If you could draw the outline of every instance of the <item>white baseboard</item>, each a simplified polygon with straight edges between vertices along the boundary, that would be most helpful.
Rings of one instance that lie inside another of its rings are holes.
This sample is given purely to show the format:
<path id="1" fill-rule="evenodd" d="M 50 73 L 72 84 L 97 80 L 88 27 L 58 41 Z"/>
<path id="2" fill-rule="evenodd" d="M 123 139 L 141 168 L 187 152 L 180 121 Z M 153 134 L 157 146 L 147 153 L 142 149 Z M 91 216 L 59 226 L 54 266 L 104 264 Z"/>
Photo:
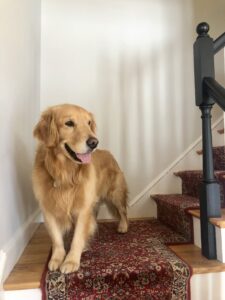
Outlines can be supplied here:
<path id="1" fill-rule="evenodd" d="M 1 294 L 3 295 L 1 299 L 0 297 L 0 300 L 41 300 L 42 298 L 42 294 L 41 289 L 27 289 L 25 290 L 19 290 L 9 291 L 5 291 Z"/>
<path id="2" fill-rule="evenodd" d="M 5 268 L 6 262 L 6 254 L 2 249 L 0 252 L 0 290 L 2 286 L 1 285 L 3 281 L 3 273 Z"/>
<path id="3" fill-rule="evenodd" d="M 40 209 L 38 207 L 27 220 L 13 235 L 9 241 L 3 248 L 2 250 L 5 256 L 6 261 L 5 262 L 5 267 L 2 274 L 0 274 L 0 278 L 1 276 L 3 283 L 6 278 L 7 278 L 9 274 L 21 255 L 33 234 L 36 229 L 38 225 L 38 223 L 36 219 L 40 213 Z"/>

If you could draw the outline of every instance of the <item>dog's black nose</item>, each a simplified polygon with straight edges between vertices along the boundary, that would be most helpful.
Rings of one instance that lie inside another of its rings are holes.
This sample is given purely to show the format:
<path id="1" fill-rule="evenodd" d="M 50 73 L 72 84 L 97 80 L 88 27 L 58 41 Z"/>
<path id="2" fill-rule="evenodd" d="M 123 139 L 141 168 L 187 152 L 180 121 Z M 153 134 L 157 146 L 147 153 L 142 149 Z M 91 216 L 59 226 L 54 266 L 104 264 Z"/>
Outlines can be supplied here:
<path id="1" fill-rule="evenodd" d="M 94 149 L 97 147 L 99 140 L 98 142 L 97 138 L 94 137 L 90 137 L 86 142 L 90 149 L 91 147 L 92 151 Z"/>

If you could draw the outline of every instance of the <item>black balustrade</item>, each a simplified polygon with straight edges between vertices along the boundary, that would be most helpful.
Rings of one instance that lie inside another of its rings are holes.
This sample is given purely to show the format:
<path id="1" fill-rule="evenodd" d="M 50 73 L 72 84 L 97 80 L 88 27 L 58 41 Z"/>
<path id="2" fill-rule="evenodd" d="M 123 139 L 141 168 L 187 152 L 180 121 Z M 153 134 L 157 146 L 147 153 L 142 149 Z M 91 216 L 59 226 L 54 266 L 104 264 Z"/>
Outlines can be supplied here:
<path id="1" fill-rule="evenodd" d="M 225 46 L 225 33 L 214 41 L 208 34 L 209 26 L 207 23 L 203 22 L 198 25 L 196 30 L 198 34 L 198 36 L 194 44 L 194 58 L 195 80 L 195 89 L 196 105 L 200 108 L 202 115 L 202 133 L 203 155 L 203 178 L 200 191 L 200 208 L 201 232 L 202 254 L 209 259 L 216 259 L 216 247 L 215 230 L 213 225 L 208 221 L 212 217 L 220 217 L 221 213 L 220 190 L 219 185 L 214 175 L 213 156 L 212 140 L 211 121 L 211 111 L 215 102 L 225 111 L 225 89 L 215 80 L 214 61 L 214 55 Z"/>

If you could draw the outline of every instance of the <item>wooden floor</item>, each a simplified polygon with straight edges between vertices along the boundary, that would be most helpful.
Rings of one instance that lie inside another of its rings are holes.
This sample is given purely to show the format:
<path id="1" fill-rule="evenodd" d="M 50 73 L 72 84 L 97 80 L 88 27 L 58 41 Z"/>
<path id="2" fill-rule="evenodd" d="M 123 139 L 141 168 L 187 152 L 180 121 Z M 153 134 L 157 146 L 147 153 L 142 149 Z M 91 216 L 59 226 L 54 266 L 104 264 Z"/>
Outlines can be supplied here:
<path id="1" fill-rule="evenodd" d="M 36 231 L 21 257 L 6 281 L 2 287 L 6 290 L 10 290 L 31 289 L 40 287 L 40 282 L 43 271 L 51 248 L 51 244 L 50 239 L 45 228 L 43 224 L 41 224 Z"/>
<path id="2" fill-rule="evenodd" d="M 40 287 L 40 282 L 43 271 L 50 251 L 51 243 L 45 228 L 43 224 L 41 224 L 34 235 L 17 264 L 4 284 L 4 289 L 7 290 L 34 289 Z M 178 245 L 174 246 L 169 246 L 174 252 L 191 266 L 194 274 L 199 274 L 225 271 L 225 264 L 220 263 L 216 260 L 208 260 L 201 255 L 201 249 L 193 245 Z"/>

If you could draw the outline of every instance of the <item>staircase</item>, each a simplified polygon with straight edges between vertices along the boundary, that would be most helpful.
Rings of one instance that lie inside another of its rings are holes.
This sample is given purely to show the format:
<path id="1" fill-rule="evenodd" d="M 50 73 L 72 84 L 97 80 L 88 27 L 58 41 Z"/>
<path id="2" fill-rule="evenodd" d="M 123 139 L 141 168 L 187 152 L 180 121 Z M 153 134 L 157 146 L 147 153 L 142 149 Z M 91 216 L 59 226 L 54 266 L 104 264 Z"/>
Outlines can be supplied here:
<path id="1" fill-rule="evenodd" d="M 170 227 L 184 236 L 189 242 L 193 242 L 192 217 L 188 212 L 190 210 L 199 208 L 200 187 L 203 177 L 202 170 L 188 170 L 186 171 L 175 172 L 174 175 L 178 177 L 182 180 L 182 194 L 169 194 L 163 195 L 159 194 L 150 196 L 155 200 L 157 204 L 157 215 L 159 220 L 163 223 Z M 224 198 L 225 192 L 225 146 L 218 146 L 213 148 L 213 154 L 215 170 L 214 174 L 216 178 L 220 185 L 221 208 L 225 208 L 225 202 Z M 201 154 L 201 151 L 198 151 L 198 154 Z"/>
<path id="2" fill-rule="evenodd" d="M 177 264 L 182 266 L 182 272 L 187 273 L 192 272 L 192 276 L 190 284 L 190 292 L 188 292 L 188 285 L 186 294 L 181 297 L 171 296 L 170 292 L 166 292 L 159 297 L 151 295 L 151 299 L 186 299 L 207 300 L 225 300 L 225 294 L 222 295 L 221 287 L 214 292 L 212 298 L 204 285 L 209 280 L 207 276 L 210 276 L 210 281 L 218 285 L 225 273 L 225 265 L 216 260 L 208 260 L 202 256 L 200 248 L 193 245 L 194 238 L 193 233 L 193 215 L 199 216 L 199 185 L 202 179 L 202 171 L 194 170 L 183 171 L 175 172 L 174 175 L 182 179 L 182 194 L 159 194 L 151 196 L 157 204 L 157 219 L 131 221 L 130 229 L 131 234 L 127 239 L 126 235 L 115 235 L 115 223 L 99 223 L 100 228 L 99 233 L 103 232 L 102 236 L 105 248 L 103 252 L 100 273 L 104 272 L 104 268 L 113 256 L 113 263 L 117 260 L 121 264 L 123 271 L 118 271 L 120 275 L 119 282 L 115 281 L 115 274 L 107 281 L 112 283 L 110 289 L 120 282 L 125 282 L 122 274 L 127 273 L 129 277 L 129 284 L 125 290 L 133 296 L 123 296 L 117 299 L 149 299 L 142 296 L 139 297 L 139 292 L 132 283 L 138 282 L 134 272 L 129 270 L 137 263 L 137 255 L 146 257 L 150 254 L 148 261 L 144 261 L 140 264 L 138 263 L 139 272 L 147 274 L 147 277 L 151 278 L 154 268 L 158 263 L 159 256 L 161 261 L 165 260 L 160 266 L 165 268 L 163 272 L 167 272 L 171 267 L 171 262 L 176 258 L 171 253 L 182 260 Z M 50 249 L 50 241 L 43 225 L 41 225 L 34 236 L 21 258 L 4 285 L 5 293 L 5 300 L 11 299 L 24 300 L 28 299 L 37 300 L 42 299 L 40 287 L 42 275 L 46 267 L 46 263 Z M 216 167 L 215 175 L 220 184 L 221 202 L 222 207 L 225 207 L 224 200 L 225 176 L 224 165 L 225 167 L 225 146 L 213 147 L 214 159 L 214 163 Z M 118 254 L 118 245 L 124 250 L 128 252 L 127 256 L 133 253 L 133 258 L 126 263 Z M 158 250 L 146 255 L 146 240 L 153 237 L 151 241 L 151 247 Z M 54 280 L 61 281 L 59 271 L 57 274 L 53 274 Z M 132 231 L 137 231 L 136 227 L 141 229 L 137 236 L 132 236 Z M 110 257 L 106 258 L 104 256 L 109 250 L 111 249 Z M 93 257 L 93 252 L 90 254 L 85 254 L 89 260 Z M 112 245 L 114 239 L 119 239 L 119 244 Z M 94 294 L 92 294 L 93 299 L 108 299 L 106 298 L 99 298 Z M 79 287 L 80 282 L 78 277 L 76 283 Z M 82 297 L 77 297 L 67 299 L 82 299 Z M 196 155 L 201 155 L 201 151 L 197 151 Z M 99 241 L 95 240 L 97 246 L 99 248 Z M 108 248 L 109 238 L 110 236 L 110 248 Z M 204 292 L 198 293 L 204 287 Z M 64 298 L 53 298 L 48 299 L 66 299 Z M 115 252 L 111 251 L 115 246 Z M 162 281 L 158 288 L 162 287 Z M 94 274 L 93 281 L 97 274 Z M 90 271 L 90 267 L 86 270 Z"/>

